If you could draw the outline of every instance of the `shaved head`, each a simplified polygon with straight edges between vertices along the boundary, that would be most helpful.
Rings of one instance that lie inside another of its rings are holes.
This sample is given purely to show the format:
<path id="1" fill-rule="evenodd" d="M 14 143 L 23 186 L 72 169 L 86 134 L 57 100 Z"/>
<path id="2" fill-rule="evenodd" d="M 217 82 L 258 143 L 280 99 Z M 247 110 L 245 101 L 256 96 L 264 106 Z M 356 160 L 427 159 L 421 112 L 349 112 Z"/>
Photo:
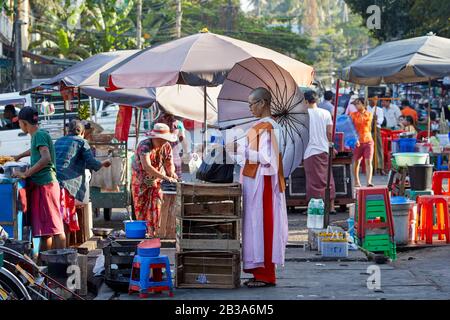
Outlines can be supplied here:
<path id="1" fill-rule="evenodd" d="M 250 95 L 254 101 L 260 100 L 264 100 L 265 101 L 265 105 L 266 107 L 270 107 L 272 98 L 271 95 L 271 94 L 267 89 L 262 87 L 258 87 L 251 92 Z"/>

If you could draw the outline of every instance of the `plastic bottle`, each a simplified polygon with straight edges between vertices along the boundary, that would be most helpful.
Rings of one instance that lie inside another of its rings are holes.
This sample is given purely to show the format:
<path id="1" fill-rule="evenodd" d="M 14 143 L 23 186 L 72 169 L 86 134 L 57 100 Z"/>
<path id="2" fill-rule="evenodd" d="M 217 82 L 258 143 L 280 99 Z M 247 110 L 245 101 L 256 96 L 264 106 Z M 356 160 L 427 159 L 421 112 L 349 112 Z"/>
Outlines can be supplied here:
<path id="1" fill-rule="evenodd" d="M 323 229 L 324 223 L 324 217 L 325 205 L 323 200 L 321 199 L 317 199 L 315 220 L 316 220 L 315 224 L 315 228 L 318 229 Z"/>
<path id="2" fill-rule="evenodd" d="M 315 219 L 316 214 L 315 205 L 315 199 L 310 199 L 307 210 L 307 228 L 310 229 L 315 229 L 316 221 L 316 217 Z"/>
<path id="3" fill-rule="evenodd" d="M 344 134 L 344 143 L 345 147 L 354 149 L 356 145 L 356 141 L 359 139 L 358 134 L 350 117 L 350 116 L 346 115 L 342 115 L 336 118 L 336 132 L 343 132 Z"/>

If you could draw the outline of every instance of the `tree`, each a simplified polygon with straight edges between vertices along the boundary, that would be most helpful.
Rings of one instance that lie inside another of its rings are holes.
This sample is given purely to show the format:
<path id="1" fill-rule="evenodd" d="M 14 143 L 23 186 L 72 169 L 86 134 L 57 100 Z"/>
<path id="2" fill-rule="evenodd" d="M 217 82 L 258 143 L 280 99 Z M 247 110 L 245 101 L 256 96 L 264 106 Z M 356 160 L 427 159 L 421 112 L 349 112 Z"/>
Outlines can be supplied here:
<path id="1" fill-rule="evenodd" d="M 450 37 L 449 16 L 450 18 L 450 2 L 438 0 L 345 0 L 352 10 L 360 15 L 365 19 L 369 16 L 366 12 L 368 6 L 375 4 L 381 7 L 381 29 L 375 29 L 371 31 L 374 36 L 381 40 L 388 41 L 418 36 L 422 36 L 431 31 L 443 37 Z M 365 20 L 361 23 L 365 26 Z"/>
<path id="2" fill-rule="evenodd" d="M 133 48 L 137 43 L 133 32 L 135 25 L 128 17 L 133 7 L 134 1 L 92 0 L 64 1 L 52 1 L 44 2 L 37 0 L 30 2 L 35 19 L 30 28 L 30 32 L 35 35 L 35 40 L 30 43 L 30 49 L 41 54 L 76 60 L 84 59 L 95 53 L 121 49 Z"/>

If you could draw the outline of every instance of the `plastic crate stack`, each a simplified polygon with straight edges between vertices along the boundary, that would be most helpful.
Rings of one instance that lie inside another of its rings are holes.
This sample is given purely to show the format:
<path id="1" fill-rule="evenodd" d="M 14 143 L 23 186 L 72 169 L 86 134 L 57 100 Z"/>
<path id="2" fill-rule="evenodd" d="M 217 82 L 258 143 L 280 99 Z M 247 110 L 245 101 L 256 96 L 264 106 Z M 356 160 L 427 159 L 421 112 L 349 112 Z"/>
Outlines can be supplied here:
<path id="1" fill-rule="evenodd" d="M 394 260 L 396 259 L 396 245 L 394 239 L 394 232 L 393 219 L 389 195 L 387 188 L 375 188 L 361 188 L 357 190 L 356 217 L 356 223 L 355 227 L 357 241 L 359 245 L 368 251 L 373 252 L 383 252 L 384 255 Z"/>
<path id="2" fill-rule="evenodd" d="M 176 258 L 176 287 L 181 288 L 235 288 L 240 286 L 240 268 L 241 246 L 240 242 L 241 226 L 241 217 L 242 187 L 239 183 L 223 184 L 201 183 L 177 183 L 176 245 L 177 249 Z"/>

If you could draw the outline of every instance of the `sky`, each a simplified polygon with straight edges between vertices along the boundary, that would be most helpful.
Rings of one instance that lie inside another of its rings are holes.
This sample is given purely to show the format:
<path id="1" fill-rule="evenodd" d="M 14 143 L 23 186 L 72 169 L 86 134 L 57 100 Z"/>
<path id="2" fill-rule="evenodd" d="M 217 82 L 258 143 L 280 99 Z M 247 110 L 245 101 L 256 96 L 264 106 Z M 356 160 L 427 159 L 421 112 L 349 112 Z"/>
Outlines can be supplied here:
<path id="1" fill-rule="evenodd" d="M 248 0 L 240 0 L 241 4 L 241 9 L 246 12 L 252 9 L 252 7 L 250 5 L 250 1 Z"/>

